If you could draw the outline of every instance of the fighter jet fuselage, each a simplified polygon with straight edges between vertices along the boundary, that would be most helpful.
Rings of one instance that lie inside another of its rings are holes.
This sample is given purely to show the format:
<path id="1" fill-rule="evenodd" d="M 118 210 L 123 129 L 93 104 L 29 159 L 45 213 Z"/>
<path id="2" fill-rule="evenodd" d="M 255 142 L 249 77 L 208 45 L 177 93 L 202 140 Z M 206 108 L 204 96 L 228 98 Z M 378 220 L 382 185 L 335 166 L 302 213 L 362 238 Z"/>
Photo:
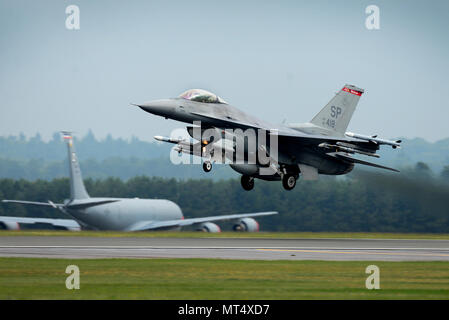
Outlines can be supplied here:
<path id="1" fill-rule="evenodd" d="M 139 105 L 144 111 L 169 119 L 191 124 L 198 120 L 203 128 L 237 129 L 236 128 L 246 129 L 251 126 L 255 128 L 262 129 L 267 131 L 281 127 L 285 130 L 293 130 L 290 127 L 281 125 L 274 125 L 247 114 L 233 106 L 226 104 L 219 103 L 215 104 L 210 103 L 194 102 L 181 98 L 168 99 L 158 100 Z M 313 165 L 319 168 L 319 173 L 333 175 L 346 173 L 352 170 L 353 165 L 331 158 L 325 156 L 325 151 L 320 148 L 316 148 L 310 149 L 306 147 L 302 148 L 295 146 L 292 150 L 289 145 L 281 145 L 279 151 L 279 161 L 286 165 L 296 166 L 298 161 L 307 164 Z M 257 174 L 259 163 L 253 164 L 230 164 L 233 169 L 242 174 L 248 174 L 266 180 L 279 180 L 282 178 L 278 175 L 270 176 Z M 296 125 L 297 129 L 306 132 L 323 132 L 324 130 L 305 125 L 301 126 Z M 229 120 L 239 121 L 239 123 L 229 123 Z"/>

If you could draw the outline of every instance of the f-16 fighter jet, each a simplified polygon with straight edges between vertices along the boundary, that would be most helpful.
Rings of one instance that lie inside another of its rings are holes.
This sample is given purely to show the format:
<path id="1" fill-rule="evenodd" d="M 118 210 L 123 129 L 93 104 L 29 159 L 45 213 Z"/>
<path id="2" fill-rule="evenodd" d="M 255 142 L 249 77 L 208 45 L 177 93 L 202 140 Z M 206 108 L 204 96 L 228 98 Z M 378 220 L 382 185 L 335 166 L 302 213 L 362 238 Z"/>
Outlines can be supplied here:
<path id="1" fill-rule="evenodd" d="M 266 180 L 281 180 L 284 188 L 289 191 L 294 188 L 299 177 L 305 180 L 316 180 L 319 174 L 332 175 L 346 174 L 352 170 L 355 164 L 360 164 L 394 171 L 398 170 L 356 158 L 354 154 L 379 158 L 376 152 L 381 145 L 389 145 L 393 148 L 400 147 L 401 140 L 392 141 L 346 131 L 357 104 L 364 90 L 353 85 L 346 84 L 310 122 L 275 125 L 265 122 L 234 107 L 218 96 L 205 90 L 199 89 L 188 90 L 176 98 L 157 100 L 135 105 L 152 114 L 191 124 L 186 128 L 193 140 L 154 136 L 158 140 L 176 144 L 175 150 L 179 152 L 199 156 L 204 159 L 203 166 L 204 171 L 210 172 L 213 162 L 229 163 L 234 170 L 242 174 L 241 183 L 244 190 L 252 190 L 255 178 Z"/>

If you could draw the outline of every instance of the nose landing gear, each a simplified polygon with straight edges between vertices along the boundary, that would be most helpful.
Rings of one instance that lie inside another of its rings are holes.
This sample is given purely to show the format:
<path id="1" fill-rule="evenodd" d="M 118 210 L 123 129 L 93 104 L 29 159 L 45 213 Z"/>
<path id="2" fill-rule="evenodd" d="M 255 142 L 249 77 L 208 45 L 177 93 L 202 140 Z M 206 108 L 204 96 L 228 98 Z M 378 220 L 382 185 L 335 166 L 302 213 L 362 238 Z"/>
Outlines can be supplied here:
<path id="1" fill-rule="evenodd" d="M 250 176 L 246 175 L 242 175 L 241 178 L 241 184 L 244 190 L 249 191 L 253 189 L 254 187 L 254 178 Z"/>
<path id="2" fill-rule="evenodd" d="M 296 185 L 296 176 L 292 174 L 284 174 L 282 178 L 282 182 L 284 189 L 289 190 L 293 190 Z"/>
<path id="3" fill-rule="evenodd" d="M 212 169 L 212 163 L 209 161 L 204 161 L 203 164 L 203 170 L 206 172 L 210 172 Z"/>

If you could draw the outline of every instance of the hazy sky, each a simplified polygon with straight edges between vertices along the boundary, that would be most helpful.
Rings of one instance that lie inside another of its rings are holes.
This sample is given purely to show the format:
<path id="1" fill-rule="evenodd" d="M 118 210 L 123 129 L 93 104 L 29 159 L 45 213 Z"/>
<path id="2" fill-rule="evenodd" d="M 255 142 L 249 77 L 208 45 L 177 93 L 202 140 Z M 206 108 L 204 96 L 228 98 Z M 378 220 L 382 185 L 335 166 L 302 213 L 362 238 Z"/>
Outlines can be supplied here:
<path id="1" fill-rule="evenodd" d="M 72 129 L 82 137 L 90 127 L 98 138 L 108 134 L 128 138 L 134 135 L 148 141 L 156 134 L 167 135 L 184 124 L 147 114 L 129 104 L 161 98 L 175 97 L 188 88 L 203 88 L 214 92 L 238 108 L 273 122 L 305 122 L 311 119 L 346 82 L 366 89 L 348 129 L 365 134 L 379 134 L 385 137 L 422 137 L 431 141 L 449 137 L 449 1 L 370 0 L 332 1 L 82 1 L 40 1 L 0 0 L 0 135 L 25 133 L 29 137 L 40 131 L 46 140 L 59 129 Z M 380 30 L 366 30 L 365 25 L 365 8 L 372 3 L 380 7 Z M 80 7 L 80 30 L 67 30 L 65 9 L 70 3 Z"/>

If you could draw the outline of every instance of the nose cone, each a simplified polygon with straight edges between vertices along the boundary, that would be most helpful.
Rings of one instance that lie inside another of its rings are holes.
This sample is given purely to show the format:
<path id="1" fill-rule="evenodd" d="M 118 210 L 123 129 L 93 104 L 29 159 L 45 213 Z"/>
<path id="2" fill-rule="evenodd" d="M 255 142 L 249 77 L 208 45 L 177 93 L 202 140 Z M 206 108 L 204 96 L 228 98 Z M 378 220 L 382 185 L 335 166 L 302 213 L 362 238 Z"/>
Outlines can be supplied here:
<path id="1" fill-rule="evenodd" d="M 159 100 L 155 100 L 147 102 L 140 104 L 134 104 L 139 107 L 143 110 L 150 113 L 161 116 L 169 116 L 173 113 L 174 109 L 174 104 L 172 100 L 170 99 L 163 99 Z"/>

